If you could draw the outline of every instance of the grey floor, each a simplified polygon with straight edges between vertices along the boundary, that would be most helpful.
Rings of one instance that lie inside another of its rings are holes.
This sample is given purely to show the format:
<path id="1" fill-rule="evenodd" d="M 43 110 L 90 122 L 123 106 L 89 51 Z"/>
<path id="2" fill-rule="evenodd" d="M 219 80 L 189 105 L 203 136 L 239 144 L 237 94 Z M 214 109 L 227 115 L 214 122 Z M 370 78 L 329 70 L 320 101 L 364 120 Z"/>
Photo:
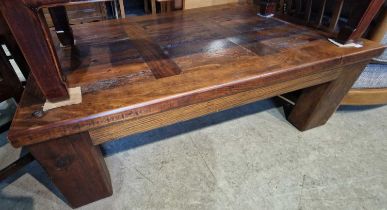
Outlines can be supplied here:
<path id="1" fill-rule="evenodd" d="M 274 106 L 272 102 L 267 100 L 145 133 L 133 136 L 103 145 L 103 149 L 112 179 L 114 191 L 113 196 L 80 208 L 93 210 L 106 209 L 270 209 L 349 209 L 387 209 L 387 107 L 357 108 L 345 107 L 340 109 L 325 126 L 302 133 L 298 131 L 285 121 L 281 109 Z M 34 163 L 14 176 L 0 183 L 0 209 L 69 209 L 56 189 L 52 185 L 38 164 Z M 4 132 L 0 137 L 0 168 L 18 157 L 21 151 L 13 149 L 6 141 Z"/>

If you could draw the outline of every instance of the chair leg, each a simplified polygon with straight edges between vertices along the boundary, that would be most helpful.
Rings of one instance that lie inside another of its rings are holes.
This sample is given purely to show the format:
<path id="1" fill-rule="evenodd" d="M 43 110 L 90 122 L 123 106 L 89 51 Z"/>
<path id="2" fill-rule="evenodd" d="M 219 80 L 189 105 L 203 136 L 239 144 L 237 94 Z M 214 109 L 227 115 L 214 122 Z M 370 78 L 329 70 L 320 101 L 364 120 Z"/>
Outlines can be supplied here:
<path id="1" fill-rule="evenodd" d="M 155 13 L 156 15 L 156 0 L 151 0 L 151 6 L 153 16 Z"/>
<path id="2" fill-rule="evenodd" d="M 30 163 L 35 160 L 33 156 L 29 153 L 28 153 L 11 164 L 0 171 L 0 181 L 1 181 L 7 178 L 15 173 L 19 170 L 24 167 Z"/>
<path id="3" fill-rule="evenodd" d="M 119 4 L 120 8 L 121 18 L 125 18 L 126 16 L 125 12 L 125 8 L 124 1 L 123 0 L 119 0 Z"/>

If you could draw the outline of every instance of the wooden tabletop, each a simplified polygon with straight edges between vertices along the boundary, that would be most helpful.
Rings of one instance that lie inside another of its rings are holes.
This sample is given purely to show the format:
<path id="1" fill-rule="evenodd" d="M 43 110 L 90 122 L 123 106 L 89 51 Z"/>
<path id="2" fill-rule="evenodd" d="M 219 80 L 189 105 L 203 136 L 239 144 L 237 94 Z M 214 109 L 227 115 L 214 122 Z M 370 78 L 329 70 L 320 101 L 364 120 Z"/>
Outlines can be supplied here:
<path id="1" fill-rule="evenodd" d="M 364 41 L 364 47 L 359 49 L 353 48 L 347 49 L 339 48 L 332 44 L 318 31 L 295 25 L 273 18 L 268 19 L 257 16 L 255 10 L 250 6 L 242 4 L 228 4 L 228 5 L 189 10 L 164 15 L 135 17 L 118 20 L 111 20 L 73 26 L 77 46 L 71 49 L 60 48 L 56 40 L 57 52 L 69 87 L 81 86 L 83 103 L 54 109 L 46 112 L 43 117 L 36 117 L 31 114 L 42 109 L 43 101 L 38 99 L 32 83 L 28 84 L 20 106 L 16 114 L 8 137 L 14 146 L 28 145 L 54 138 L 97 128 L 121 121 L 133 119 L 254 89 L 304 76 L 349 64 L 379 54 L 384 47 L 371 41 Z M 363 57 L 366 52 L 368 57 Z"/>

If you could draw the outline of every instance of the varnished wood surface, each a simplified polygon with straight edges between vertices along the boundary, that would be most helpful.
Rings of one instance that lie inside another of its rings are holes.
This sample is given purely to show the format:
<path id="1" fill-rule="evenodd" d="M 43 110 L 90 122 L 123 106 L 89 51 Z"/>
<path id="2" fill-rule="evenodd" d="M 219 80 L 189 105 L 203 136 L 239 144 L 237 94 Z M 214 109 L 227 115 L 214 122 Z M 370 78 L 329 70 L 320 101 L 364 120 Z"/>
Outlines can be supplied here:
<path id="1" fill-rule="evenodd" d="M 92 144 L 89 134 L 86 132 L 80 134 L 54 139 L 50 141 L 30 146 L 28 148 L 34 157 L 42 166 L 47 171 L 48 175 L 55 185 L 66 198 L 71 207 L 76 208 L 97 200 L 110 196 L 113 192 L 109 173 L 102 154 L 99 147 Z"/>
<path id="2" fill-rule="evenodd" d="M 344 98 L 342 102 L 342 105 L 383 105 L 387 104 L 387 88 L 372 88 L 370 89 L 351 89 L 348 93 Z"/>
<path id="3" fill-rule="evenodd" d="M 9 136 L 13 146 L 28 145 L 54 138 L 100 128 L 119 122 L 138 119 L 147 116 L 244 92 L 283 84 L 284 88 L 276 92 L 284 93 L 295 89 L 286 87 L 286 83 L 299 79 L 298 87 L 302 88 L 303 79 L 315 75 L 320 75 L 319 79 L 313 81 L 310 86 L 320 84 L 335 79 L 325 73 L 346 65 L 369 60 L 382 52 L 383 46 L 370 41 L 364 41 L 365 47 L 360 49 L 347 49 L 339 48 L 328 42 L 323 35 L 310 29 L 294 25 L 275 19 L 266 19 L 256 16 L 256 10 L 250 6 L 242 4 L 228 4 L 230 5 L 203 8 L 155 16 L 134 17 L 121 20 L 113 20 L 81 25 L 73 28 L 75 38 L 77 42 L 76 47 L 71 49 L 56 48 L 69 87 L 82 86 L 83 103 L 50 110 L 41 118 L 33 117 L 32 113 L 41 109 L 42 100 L 38 100 L 28 91 L 24 95 L 22 104 L 16 114 Z"/>
<path id="4" fill-rule="evenodd" d="M 336 80 L 326 83 L 308 88 L 303 90 L 289 116 L 288 119 L 292 124 L 300 130 L 303 131 L 324 125 L 337 109 L 344 97 L 360 75 L 369 62 L 365 61 L 343 67 L 341 74 Z"/>
<path id="5" fill-rule="evenodd" d="M 133 134 L 142 132 L 169 125 L 213 113 L 250 103 L 263 99 L 279 95 L 285 92 L 297 90 L 311 86 L 317 83 L 326 82 L 336 79 L 340 73 L 342 69 L 333 69 L 333 70 L 298 78 L 289 81 L 285 83 L 281 83 L 252 90 L 208 101 L 174 109 L 140 118 L 137 118 L 116 123 L 96 129 L 90 130 L 90 135 L 94 144 L 97 145 Z"/>

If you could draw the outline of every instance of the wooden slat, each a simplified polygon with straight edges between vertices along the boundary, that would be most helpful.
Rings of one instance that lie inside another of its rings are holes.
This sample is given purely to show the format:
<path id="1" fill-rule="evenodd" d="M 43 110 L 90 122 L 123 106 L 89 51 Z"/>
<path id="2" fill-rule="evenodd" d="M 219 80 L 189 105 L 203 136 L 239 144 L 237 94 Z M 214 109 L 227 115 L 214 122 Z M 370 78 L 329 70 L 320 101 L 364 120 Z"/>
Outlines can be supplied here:
<path id="1" fill-rule="evenodd" d="M 293 0 L 288 0 L 286 1 L 287 5 L 287 14 L 289 15 L 293 13 Z"/>
<path id="2" fill-rule="evenodd" d="M 302 11 L 303 4 L 303 0 L 295 0 L 295 5 L 296 13 L 297 15 L 301 15 Z"/>
<path id="3" fill-rule="evenodd" d="M 366 1 L 361 1 L 354 3 L 355 8 L 353 13 L 349 19 L 348 23 L 343 27 L 341 29 L 338 36 L 338 41 L 343 43 L 356 41 L 361 38 L 378 12 L 386 0 L 370 0 L 370 2 Z"/>
<path id="4" fill-rule="evenodd" d="M 318 14 L 317 27 L 320 27 L 322 24 L 323 18 L 325 13 L 326 5 L 326 0 L 322 0 L 320 3 L 320 5 Z"/>
<path id="5" fill-rule="evenodd" d="M 333 12 L 332 17 L 330 22 L 329 31 L 334 32 L 337 26 L 343 8 L 344 0 L 336 0 Z"/>
<path id="6" fill-rule="evenodd" d="M 306 6 L 305 17 L 305 22 L 308 23 L 310 22 L 311 15 L 313 3 L 313 0 L 307 0 Z"/>
<path id="7" fill-rule="evenodd" d="M 74 45 L 74 39 L 72 30 L 69 24 L 69 20 L 67 14 L 66 9 L 63 5 L 58 7 L 53 7 L 48 9 L 53 23 L 55 28 L 56 34 L 58 38 L 63 46 L 70 46 Z"/>

